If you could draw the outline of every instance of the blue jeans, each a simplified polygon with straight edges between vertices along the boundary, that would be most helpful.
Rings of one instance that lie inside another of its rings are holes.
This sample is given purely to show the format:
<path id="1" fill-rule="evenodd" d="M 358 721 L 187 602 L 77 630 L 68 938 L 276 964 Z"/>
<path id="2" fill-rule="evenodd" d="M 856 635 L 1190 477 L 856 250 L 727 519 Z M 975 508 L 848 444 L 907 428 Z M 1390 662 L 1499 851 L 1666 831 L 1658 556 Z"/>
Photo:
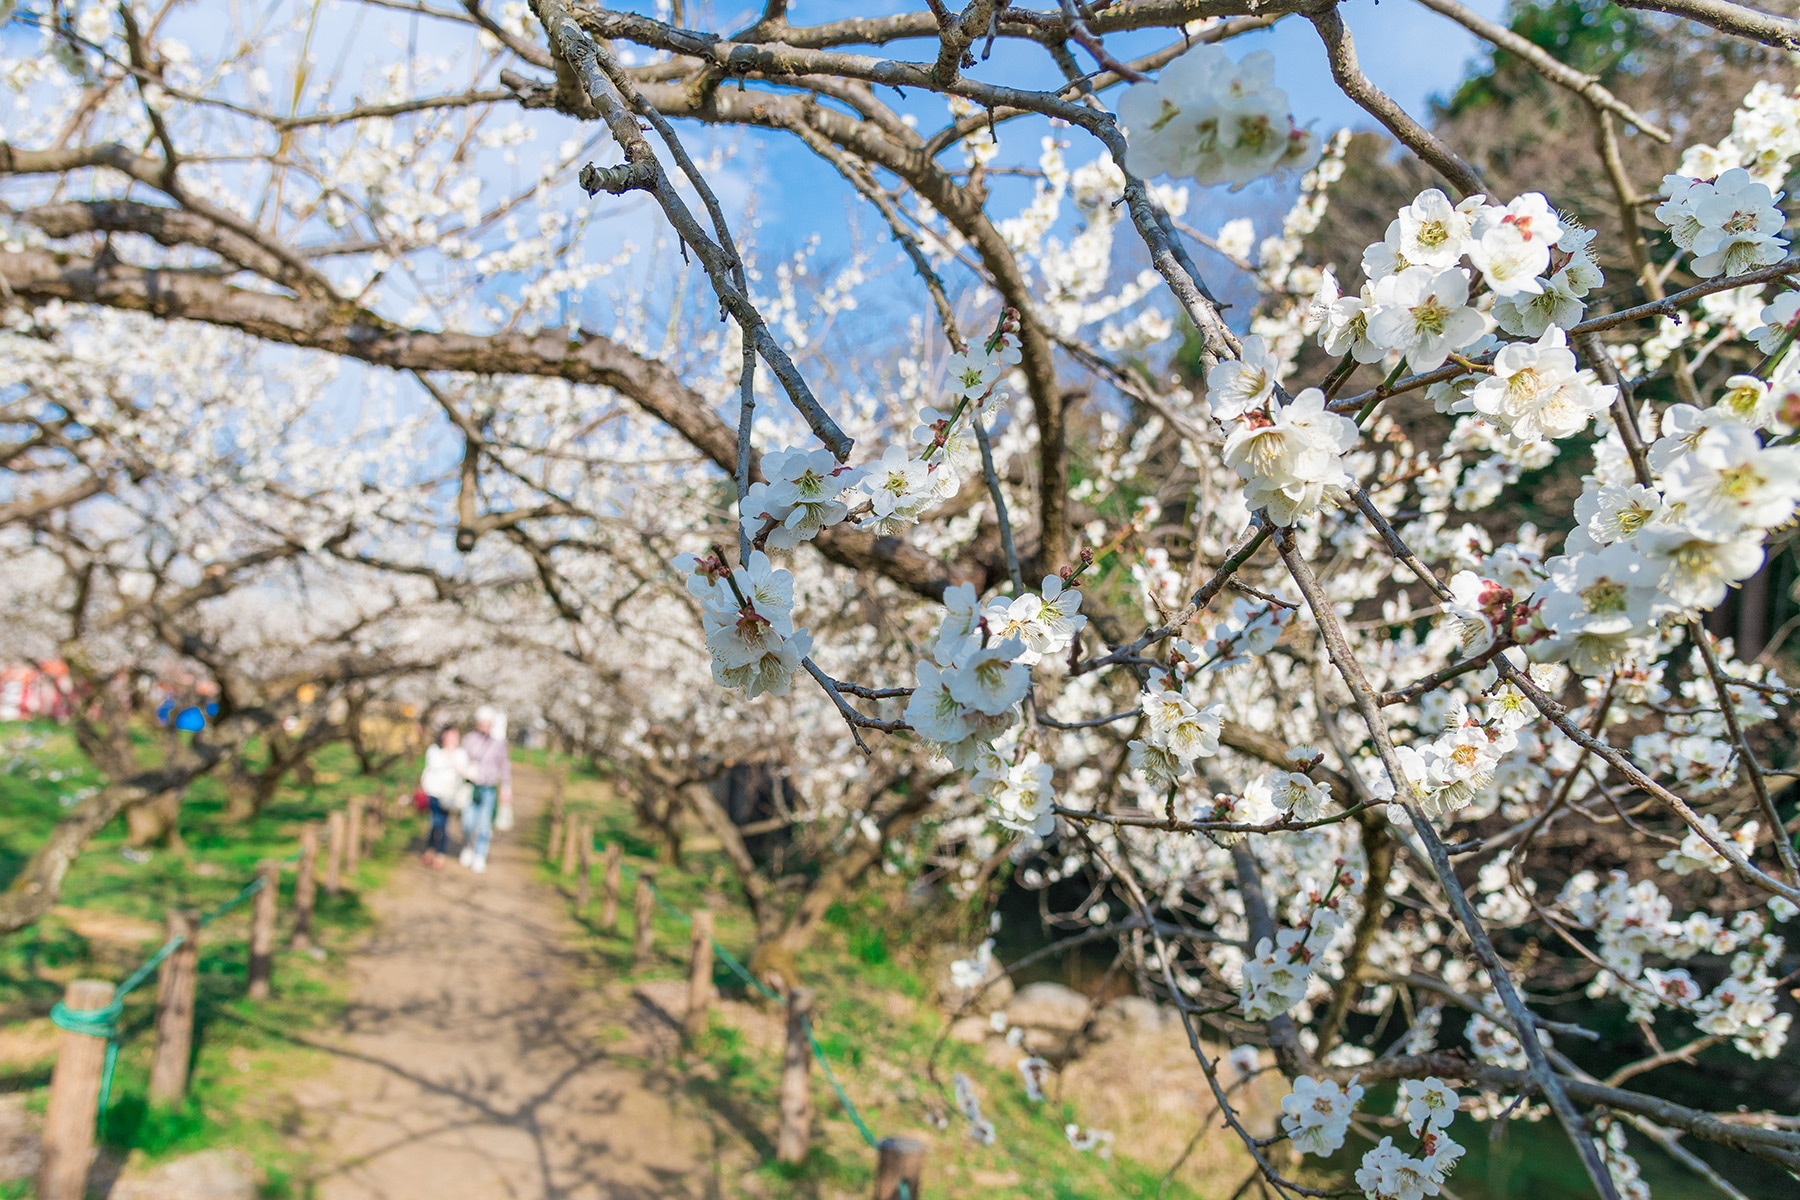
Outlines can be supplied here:
<path id="1" fill-rule="evenodd" d="M 492 785 L 474 785 L 472 801 L 463 811 L 463 821 L 466 843 L 478 858 L 485 859 L 489 850 L 497 804 L 498 788 Z"/>
<path id="2" fill-rule="evenodd" d="M 436 797 L 428 797 L 430 820 L 430 827 L 427 842 L 427 850 L 443 855 L 447 849 L 448 832 L 447 827 L 449 813 Z"/>

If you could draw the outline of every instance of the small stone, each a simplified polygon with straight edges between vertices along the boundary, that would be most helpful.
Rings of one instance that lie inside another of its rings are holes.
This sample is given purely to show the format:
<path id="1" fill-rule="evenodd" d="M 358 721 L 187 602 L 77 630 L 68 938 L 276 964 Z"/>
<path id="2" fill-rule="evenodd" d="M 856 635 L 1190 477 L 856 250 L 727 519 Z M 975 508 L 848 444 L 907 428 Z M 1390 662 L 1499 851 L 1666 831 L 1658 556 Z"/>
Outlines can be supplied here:
<path id="1" fill-rule="evenodd" d="M 1032 983 L 1017 991 L 1006 1007 L 1009 1020 L 1015 1026 L 1061 1033 L 1067 1036 L 1078 1033 L 1089 1023 L 1092 1007 L 1087 997 L 1067 986 L 1051 982 Z"/>
<path id="2" fill-rule="evenodd" d="M 1165 1011 L 1153 1001 L 1137 995 L 1127 995 L 1116 998 L 1105 1005 L 1095 1017 L 1090 1033 L 1097 1040 L 1106 1040 L 1121 1036 L 1132 1037 L 1156 1035 L 1165 1026 Z"/>
<path id="3" fill-rule="evenodd" d="M 128 1167 L 113 1186 L 108 1200 L 257 1200 L 261 1175 L 246 1155 L 237 1150 L 209 1150 L 161 1164 L 140 1174 Z"/>

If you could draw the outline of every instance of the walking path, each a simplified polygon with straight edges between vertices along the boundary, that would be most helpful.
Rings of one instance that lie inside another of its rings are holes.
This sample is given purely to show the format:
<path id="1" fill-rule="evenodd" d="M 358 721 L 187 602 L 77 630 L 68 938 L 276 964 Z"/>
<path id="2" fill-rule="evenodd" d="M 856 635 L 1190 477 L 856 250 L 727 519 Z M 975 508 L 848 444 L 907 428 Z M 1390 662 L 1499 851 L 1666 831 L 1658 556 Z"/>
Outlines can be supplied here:
<path id="1" fill-rule="evenodd" d="M 645 1005 L 603 1015 L 597 990 L 583 986 L 574 947 L 580 934 L 560 895 L 531 878 L 536 856 L 526 835 L 549 787 L 544 776 L 520 769 L 517 780 L 518 831 L 496 837 L 488 874 L 478 877 L 453 864 L 438 872 L 407 862 L 370 901 L 378 925 L 351 957 L 352 1005 L 344 1026 L 328 1043 L 339 1060 L 325 1077 L 295 1087 L 317 1150 L 312 1172 L 319 1200 L 680 1200 L 723 1195 L 721 1130 L 680 1096 L 676 1073 L 660 1069 L 674 1045 L 672 1030 Z"/>

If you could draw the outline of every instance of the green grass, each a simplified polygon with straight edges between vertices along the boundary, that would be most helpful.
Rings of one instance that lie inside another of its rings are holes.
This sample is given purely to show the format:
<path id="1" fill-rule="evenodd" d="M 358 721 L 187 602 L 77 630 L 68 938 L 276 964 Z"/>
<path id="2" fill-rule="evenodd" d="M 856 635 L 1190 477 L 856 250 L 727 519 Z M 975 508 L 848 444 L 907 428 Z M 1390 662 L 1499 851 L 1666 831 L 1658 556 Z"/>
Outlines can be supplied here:
<path id="1" fill-rule="evenodd" d="M 273 998 L 252 1004 L 246 997 L 248 904 L 209 925 L 200 942 L 193 1074 L 188 1102 L 170 1111 L 145 1100 L 154 1038 L 154 977 L 129 996 L 121 1022 L 122 1042 L 110 1106 L 100 1132 L 114 1151 L 151 1163 L 212 1147 L 232 1146 L 248 1154 L 267 1175 L 269 1196 L 293 1195 L 302 1166 L 292 1140 L 299 1114 L 269 1080 L 299 1078 L 326 1068 L 329 1058 L 306 1044 L 307 1035 L 330 1025 L 347 1002 L 335 955 L 370 919 L 358 896 L 379 885 L 412 824 L 391 821 L 385 838 L 336 898 L 319 893 L 314 936 L 328 953 L 323 962 L 303 953 L 277 953 Z M 263 813 L 244 823 L 226 821 L 224 789 L 213 779 L 197 781 L 184 799 L 180 822 L 186 853 L 154 848 L 145 862 L 127 855 L 122 819 L 96 836 L 67 876 L 57 913 L 0 942 L 0 1024 L 44 1017 L 72 977 L 119 980 L 156 948 L 161 939 L 84 938 L 78 931 L 98 914 L 136 919 L 153 930 L 172 907 L 211 910 L 236 895 L 262 859 L 286 860 L 297 852 L 298 831 L 355 795 L 386 790 L 413 766 L 402 761 L 384 777 L 362 777 L 348 749 L 334 746 L 314 756 L 315 783 L 284 786 Z M 0 725 L 0 887 L 10 880 L 48 834 L 65 807 L 62 799 L 99 783 L 68 735 L 50 725 Z M 27 1105 L 42 1108 L 50 1062 L 0 1066 L 0 1091 L 25 1092 Z M 292 902 L 292 871 L 282 879 L 280 934 L 285 945 Z M 144 735 L 143 755 L 153 762 L 159 735 Z M 25 1184 L 8 1184 L 0 1198 L 28 1195 Z"/>
<path id="2" fill-rule="evenodd" d="M 800 967 L 815 996 L 814 1031 L 834 1071 L 876 1137 L 925 1129 L 929 1110 L 950 1114 L 951 1127 L 937 1135 L 926 1177 L 930 1193 L 974 1200 L 1038 1196 L 1085 1200 L 1156 1197 L 1165 1166 L 1077 1153 L 1068 1144 L 1061 1127 L 1076 1116 L 1070 1106 L 1028 1101 L 1015 1072 L 988 1066 L 978 1048 L 947 1041 L 935 1067 L 946 1091 L 953 1073 L 964 1072 L 975 1082 L 999 1138 L 992 1147 L 975 1144 L 926 1068 L 945 1020 L 928 1001 L 927 945 L 896 889 L 879 876 L 864 893 L 832 908 Z M 687 1049 L 684 1086 L 690 1100 L 717 1113 L 746 1140 L 761 1161 L 754 1171 L 764 1194 L 803 1197 L 865 1193 L 872 1184 L 875 1158 L 817 1070 L 814 1074 L 814 1147 L 805 1162 L 789 1167 L 774 1162 L 774 1140 L 781 1052 L 759 1047 L 715 1010 L 704 1033 Z M 754 929 L 719 854 L 688 852 L 680 869 L 657 860 L 657 846 L 636 827 L 627 806 L 571 799 L 569 807 L 595 819 L 597 841 L 621 843 L 627 869 L 617 933 L 598 930 L 599 898 L 584 915 L 597 982 L 685 978 L 688 929 L 660 907 L 654 918 L 656 953 L 647 968 L 631 976 L 631 889 L 637 868 L 657 865 L 659 891 L 682 913 L 704 905 L 714 912 L 716 941 L 742 959 L 754 943 Z M 717 963 L 714 981 L 728 997 L 750 998 L 743 981 Z M 1173 1200 L 1200 1200 L 1201 1194 L 1176 1183 L 1165 1194 Z M 540 879 L 572 886 L 548 864 Z"/>

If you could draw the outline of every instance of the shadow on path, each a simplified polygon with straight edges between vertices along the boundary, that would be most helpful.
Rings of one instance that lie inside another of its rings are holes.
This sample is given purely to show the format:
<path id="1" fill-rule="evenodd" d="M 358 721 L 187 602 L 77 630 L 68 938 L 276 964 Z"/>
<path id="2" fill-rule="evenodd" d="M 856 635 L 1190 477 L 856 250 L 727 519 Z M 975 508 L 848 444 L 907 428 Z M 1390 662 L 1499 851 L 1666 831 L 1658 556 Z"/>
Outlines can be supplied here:
<path id="1" fill-rule="evenodd" d="M 479 877 L 453 864 L 438 872 L 409 862 L 369 901 L 378 923 L 350 958 L 352 1002 L 340 1029 L 322 1038 L 298 1038 L 335 1056 L 330 1073 L 293 1086 L 315 1146 L 311 1178 L 319 1200 L 697 1200 L 721 1196 L 720 1132 L 714 1115 L 691 1111 L 676 1075 L 644 1064 L 667 1056 L 674 1040 L 643 1004 L 626 1013 L 601 1014 L 597 997 L 580 986 L 581 957 L 569 948 L 581 934 L 556 892 L 531 881 L 534 853 L 524 839 L 547 787 L 542 776 L 520 769 L 517 780 L 518 833 L 497 837 L 487 874 Z M 626 1032 L 603 1043 L 601 1032 L 608 1025 Z"/>

